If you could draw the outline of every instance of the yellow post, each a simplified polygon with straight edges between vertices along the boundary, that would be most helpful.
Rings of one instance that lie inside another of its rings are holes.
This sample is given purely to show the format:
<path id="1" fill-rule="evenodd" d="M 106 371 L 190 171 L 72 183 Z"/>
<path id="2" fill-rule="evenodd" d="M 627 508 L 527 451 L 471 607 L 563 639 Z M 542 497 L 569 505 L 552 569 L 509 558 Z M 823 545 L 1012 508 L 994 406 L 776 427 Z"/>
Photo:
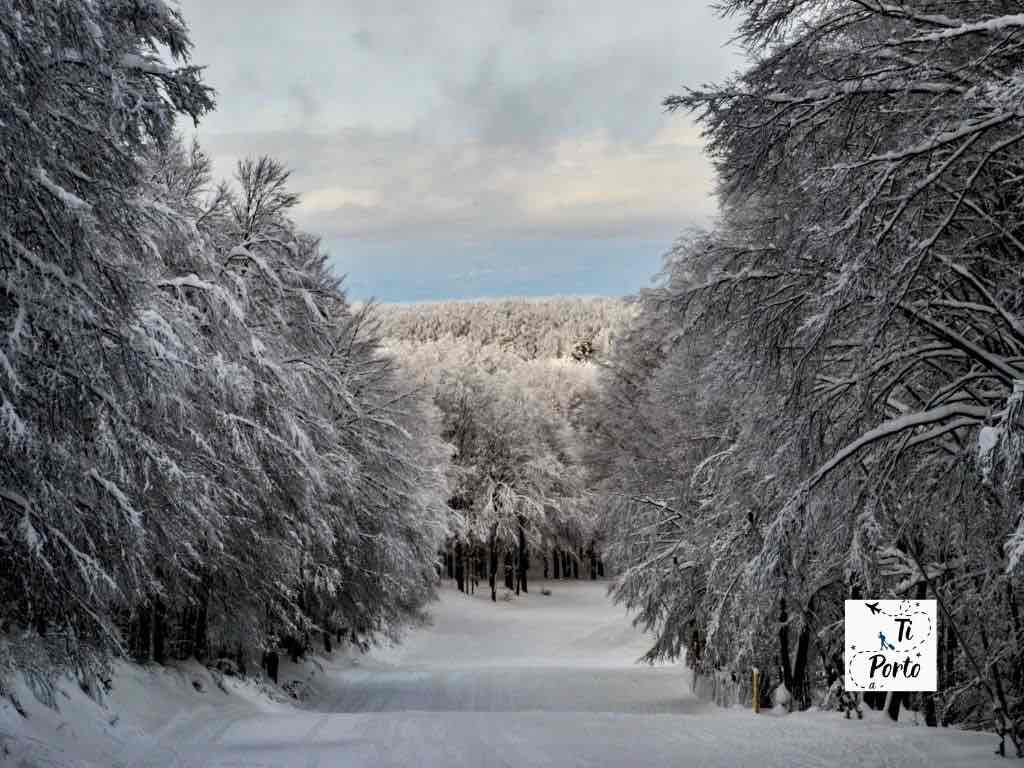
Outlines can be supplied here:
<path id="1" fill-rule="evenodd" d="M 753 710 L 756 714 L 760 712 L 760 690 L 761 674 L 759 670 L 755 668 L 752 673 L 752 686 Z"/>

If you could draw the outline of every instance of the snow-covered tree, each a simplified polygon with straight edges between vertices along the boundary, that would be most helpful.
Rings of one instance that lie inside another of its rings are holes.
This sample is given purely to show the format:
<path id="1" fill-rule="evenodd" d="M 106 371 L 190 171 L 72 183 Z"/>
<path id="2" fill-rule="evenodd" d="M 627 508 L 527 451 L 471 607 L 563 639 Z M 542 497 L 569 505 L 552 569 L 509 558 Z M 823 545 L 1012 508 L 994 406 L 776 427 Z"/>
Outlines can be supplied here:
<path id="1" fill-rule="evenodd" d="M 68 668 L 88 675 L 113 654 L 130 652 L 141 658 L 233 653 L 241 660 L 287 636 L 300 646 L 314 629 L 363 636 L 398 632 L 431 598 L 436 549 L 448 534 L 447 462 L 433 406 L 380 350 L 369 310 L 353 311 L 316 238 L 299 230 L 289 216 L 298 199 L 281 164 L 267 157 L 240 162 L 234 183 L 214 184 L 206 155 L 174 138 L 175 115 L 199 119 L 214 103 L 188 59 L 188 34 L 179 13 L 161 2 L 51 2 L 0 4 L 0 548 L 0 588 L 6 598 L 0 622 L 0 679 L 16 668 L 46 676 Z"/>
<path id="2" fill-rule="evenodd" d="M 161 540 L 160 586 L 180 567 L 176 609 L 185 639 L 201 624 L 221 651 L 272 642 L 275 636 L 305 637 L 314 629 L 366 634 L 395 631 L 418 614 L 431 593 L 434 553 L 446 530 L 445 456 L 430 405 L 379 352 L 369 308 L 353 313 L 316 239 L 297 230 L 287 215 L 299 199 L 288 190 L 288 171 L 268 157 L 240 162 L 234 188 L 210 184 L 208 163 L 197 149 L 180 149 L 154 158 L 154 180 L 194 235 L 192 246 L 156 284 L 175 302 L 180 322 L 193 325 L 196 379 L 184 402 L 194 411 L 188 431 L 167 438 L 185 438 L 184 474 L 199 485 L 188 495 L 193 517 L 173 516 L 179 527 Z"/>
<path id="3" fill-rule="evenodd" d="M 443 415 L 442 435 L 452 448 L 452 504 L 461 518 L 455 541 L 457 573 L 488 571 L 494 596 L 499 559 L 507 553 L 513 560 L 514 582 L 526 586 L 526 572 L 533 558 L 546 557 L 549 549 L 563 547 L 574 553 L 595 537 L 587 486 L 578 445 L 578 424 L 583 404 L 593 392 L 594 367 L 565 360 L 524 360 L 510 349 L 449 339 L 426 343 L 391 342 L 388 347 L 407 368 L 418 373 Z"/>
<path id="4" fill-rule="evenodd" d="M 1021 638 L 1019 613 L 1021 497 L 1017 383 L 1021 377 L 1020 173 L 1022 128 L 1017 3 L 734 1 L 721 6 L 738 17 L 740 37 L 754 54 L 748 68 L 731 81 L 667 99 L 667 107 L 695 109 L 702 118 L 721 179 L 722 217 L 715 232 L 683 243 L 670 258 L 662 287 L 644 296 L 638 333 L 647 335 L 619 360 L 632 381 L 611 386 L 612 407 L 654 409 L 647 419 L 690 441 L 707 429 L 717 437 L 682 462 L 685 488 L 663 487 L 658 446 L 627 445 L 619 458 L 609 437 L 600 460 L 636 461 L 640 488 L 673 513 L 634 501 L 616 524 L 626 562 L 636 568 L 622 584 L 624 598 L 643 604 L 663 636 L 657 652 L 675 653 L 682 642 L 710 665 L 756 664 L 777 668 L 787 685 L 805 686 L 807 663 L 834 675 L 843 598 L 857 595 L 936 596 L 942 605 L 942 694 L 936 701 L 945 718 L 992 725 L 1020 745 Z M 672 427 L 662 397 L 682 398 L 680 377 L 700 382 L 696 417 Z M 660 534 L 642 542 L 625 526 L 646 505 Z M 610 475 L 609 499 L 632 493 Z M 700 522 L 707 514 L 723 531 L 713 539 Z M 697 596 L 684 596 L 686 572 L 693 570 Z M 690 561 L 672 549 L 710 553 L 707 560 Z M 662 551 L 687 567 L 662 568 Z M 677 512 L 686 530 L 670 530 Z M 632 385 L 640 403 L 627 403 Z"/>
<path id="5" fill-rule="evenodd" d="M 140 479 L 151 441 L 137 415 L 146 407 L 154 382 L 178 380 L 181 370 L 172 350 L 162 345 L 163 324 L 144 310 L 145 277 L 161 258 L 149 235 L 150 201 L 139 194 L 142 154 L 150 146 L 168 141 L 177 114 L 197 119 L 213 106 L 212 95 L 188 61 L 190 44 L 181 16 L 162 2 L 45 0 L 0 4 L 0 590 L 5 595 L 4 632 L 16 638 L 26 633 L 37 640 L 7 644 L 7 650 L 35 646 L 49 651 L 51 664 L 90 665 L 88 648 L 111 649 L 119 644 L 110 609 L 123 605 L 145 588 L 147 549 L 144 513 L 134 502 L 128 483 Z M 0 651 L 0 669 L 27 662 Z"/>

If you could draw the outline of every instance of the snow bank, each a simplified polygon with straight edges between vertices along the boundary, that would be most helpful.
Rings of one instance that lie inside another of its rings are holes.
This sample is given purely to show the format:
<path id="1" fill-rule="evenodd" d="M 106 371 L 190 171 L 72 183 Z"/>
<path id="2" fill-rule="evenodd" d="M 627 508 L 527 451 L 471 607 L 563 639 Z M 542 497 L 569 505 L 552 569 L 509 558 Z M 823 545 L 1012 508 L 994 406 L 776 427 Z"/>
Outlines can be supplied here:
<path id="1" fill-rule="evenodd" d="M 113 689 L 88 694 L 72 679 L 63 679 L 55 689 L 56 709 L 45 706 L 24 679 L 13 685 L 13 698 L 26 715 L 19 714 L 11 698 L 0 699 L 0 756 L 19 768 L 52 767 L 128 766 L 151 761 L 164 761 L 170 748 L 165 745 L 184 739 L 192 740 L 237 718 L 293 711 L 280 692 L 258 681 L 226 678 L 193 661 L 162 667 L 119 663 L 115 668 Z"/>

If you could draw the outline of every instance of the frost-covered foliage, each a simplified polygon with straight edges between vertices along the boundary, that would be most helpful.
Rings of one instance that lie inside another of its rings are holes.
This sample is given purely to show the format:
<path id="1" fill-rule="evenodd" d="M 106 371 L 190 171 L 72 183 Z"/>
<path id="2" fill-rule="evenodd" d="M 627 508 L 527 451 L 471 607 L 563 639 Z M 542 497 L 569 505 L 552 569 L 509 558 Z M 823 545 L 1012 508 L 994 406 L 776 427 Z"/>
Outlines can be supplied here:
<path id="1" fill-rule="evenodd" d="M 297 202 L 281 164 L 265 158 L 241 162 L 233 184 L 212 184 L 209 161 L 197 147 L 186 148 L 171 134 L 176 114 L 198 118 L 212 107 L 212 96 L 188 61 L 189 42 L 182 18 L 162 2 L 0 2 L 0 594 L 0 678 L 12 669 L 87 671 L 120 651 L 156 658 L 258 650 L 286 635 L 301 641 L 315 628 L 371 635 L 414 619 L 431 593 L 434 554 L 447 532 L 446 457 L 435 410 L 380 352 L 365 311 L 352 311 L 316 238 L 299 231 L 287 216 Z"/>
<path id="2" fill-rule="evenodd" d="M 734 1 L 721 5 L 739 18 L 740 37 L 756 54 L 748 68 L 732 81 L 669 98 L 667 107 L 693 109 L 702 117 L 721 180 L 722 218 L 715 232 L 686 238 L 669 257 L 661 287 L 643 295 L 641 318 L 617 348 L 616 375 L 607 378 L 607 422 L 595 449 L 620 558 L 631 566 L 618 592 L 661 632 L 654 654 L 676 654 L 685 644 L 694 662 L 709 667 L 774 667 L 797 703 L 807 704 L 813 676 L 834 676 L 841 651 L 841 600 L 853 596 L 936 596 L 942 601 L 941 694 L 933 700 L 944 718 L 1020 732 L 1024 686 L 1024 627 L 1022 623 L 1021 386 L 1024 375 L 1024 319 L 1021 175 L 1024 170 L 1020 2 Z M 641 424 L 637 434 L 617 444 L 631 420 Z"/>
<path id="3" fill-rule="evenodd" d="M 395 304 L 382 305 L 380 310 L 381 334 L 385 337 L 411 342 L 462 341 L 476 347 L 493 346 L 510 352 L 525 360 L 539 360 L 556 358 L 605 357 L 612 349 L 617 335 L 630 319 L 633 309 L 624 300 L 608 298 L 553 297 L 540 299 L 507 299 L 472 301 L 455 301 L 407 305 Z"/>
<path id="4" fill-rule="evenodd" d="M 161 2 L 87 2 L 83 0 L 0 3 L 0 582 L 7 630 L 61 634 L 73 654 L 82 643 L 108 648 L 117 643 L 109 605 L 140 595 L 147 580 L 143 511 L 136 506 L 124 479 L 141 473 L 147 437 L 135 417 L 152 382 L 175 376 L 173 355 L 158 355 L 139 338 L 147 271 L 158 268 L 159 254 L 148 247 L 151 206 L 134 191 L 141 176 L 140 156 L 149 144 L 168 140 L 176 113 L 200 116 L 212 107 L 211 94 L 188 63 L 189 42 L 181 18 Z M 154 52 L 165 48 L 176 67 L 160 64 Z"/>

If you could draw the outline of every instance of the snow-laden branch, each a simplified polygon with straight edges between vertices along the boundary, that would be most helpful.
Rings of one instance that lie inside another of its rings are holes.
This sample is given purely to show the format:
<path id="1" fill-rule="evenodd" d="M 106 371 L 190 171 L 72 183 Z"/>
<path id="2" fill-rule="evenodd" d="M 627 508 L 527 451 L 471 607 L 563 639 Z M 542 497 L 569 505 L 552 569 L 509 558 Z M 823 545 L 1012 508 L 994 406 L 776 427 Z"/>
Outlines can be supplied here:
<path id="1" fill-rule="evenodd" d="M 808 490 L 812 489 L 836 469 L 864 449 L 912 430 L 960 416 L 969 418 L 976 424 L 982 422 L 991 415 L 991 409 L 979 406 L 971 406 L 961 403 L 953 403 L 924 411 L 909 414 L 889 420 L 869 431 L 840 450 L 827 462 L 817 469 L 805 485 Z"/>

